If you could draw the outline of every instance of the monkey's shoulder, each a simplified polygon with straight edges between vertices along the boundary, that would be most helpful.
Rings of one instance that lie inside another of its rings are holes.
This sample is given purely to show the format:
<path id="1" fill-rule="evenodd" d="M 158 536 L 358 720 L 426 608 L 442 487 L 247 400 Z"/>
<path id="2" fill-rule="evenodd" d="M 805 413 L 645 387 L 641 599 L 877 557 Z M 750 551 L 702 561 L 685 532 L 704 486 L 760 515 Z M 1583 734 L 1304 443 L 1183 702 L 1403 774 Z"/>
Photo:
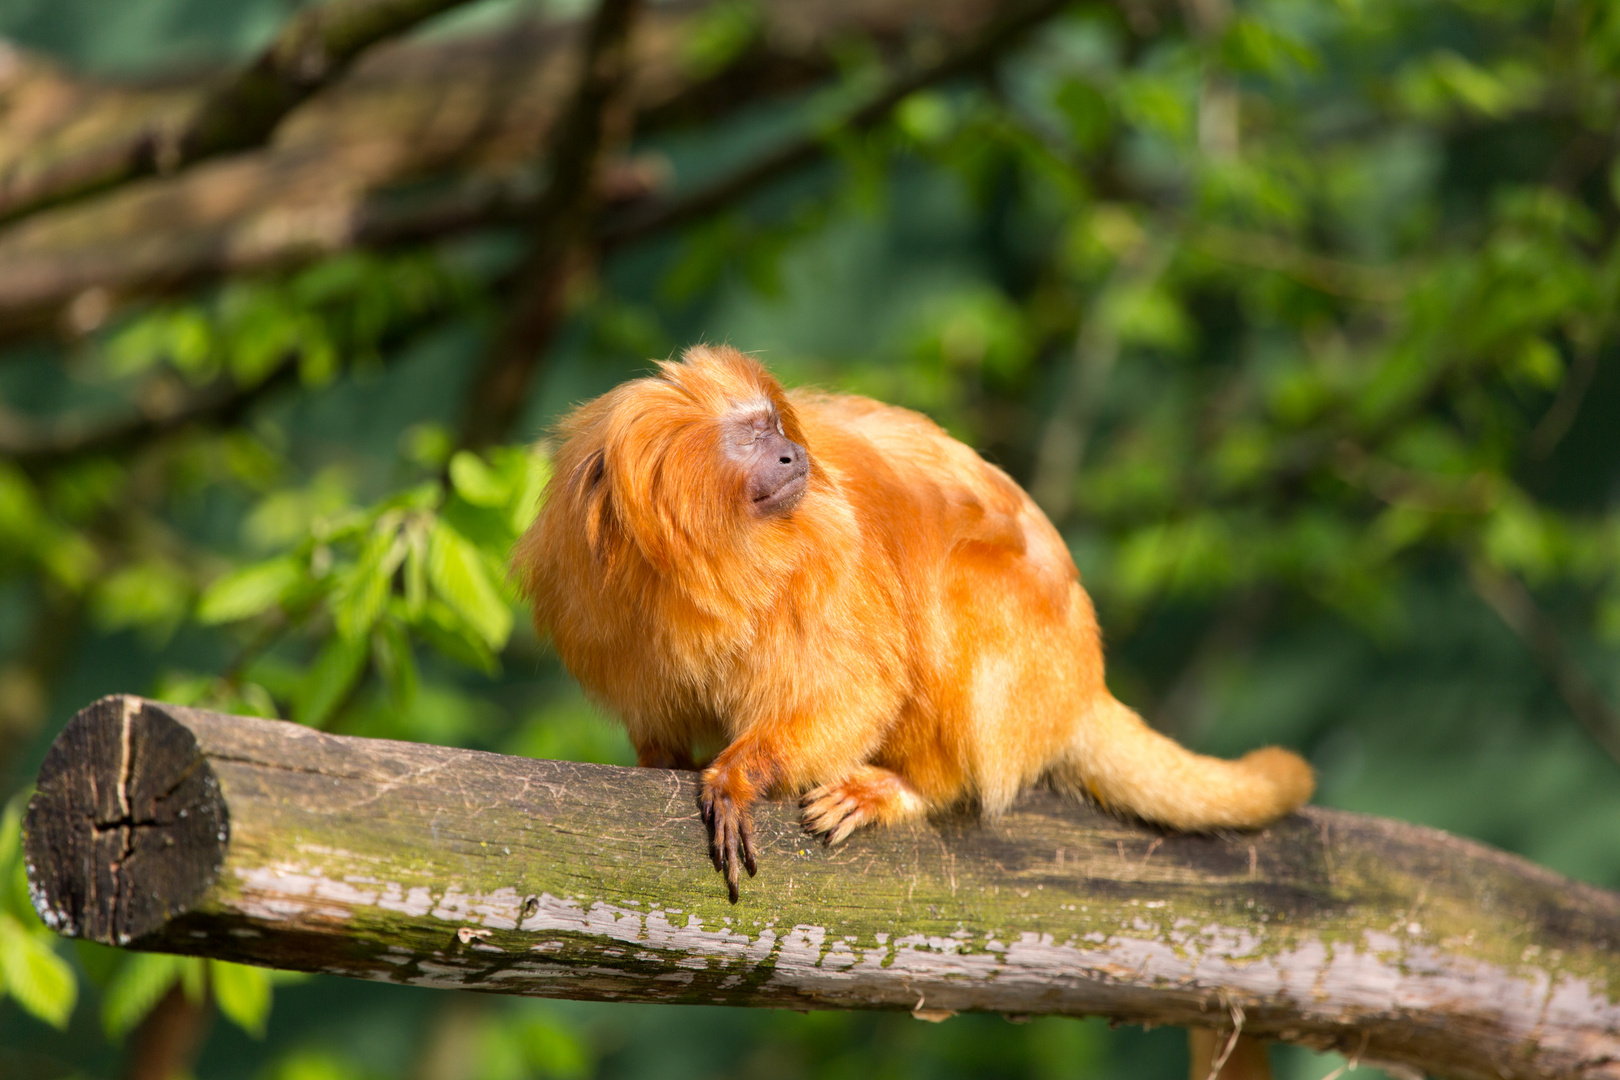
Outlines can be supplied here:
<path id="1" fill-rule="evenodd" d="M 922 540 L 945 555 L 953 552 L 996 553 L 1015 558 L 1055 584 L 1072 580 L 1076 573 L 1063 542 L 1035 503 L 1008 475 L 926 417 L 911 410 L 852 395 L 796 394 L 794 403 L 806 427 L 813 458 L 819 453 L 842 476 L 842 486 L 866 522 L 889 522 L 905 531 L 909 544 Z"/>
<path id="2" fill-rule="evenodd" d="M 1014 511 L 1025 496 L 1013 482 L 974 451 L 923 414 L 856 395 L 795 395 L 795 403 L 805 424 L 813 456 L 818 453 L 847 456 L 851 451 L 874 451 L 905 486 L 954 488 L 995 504 L 1004 511 Z"/>

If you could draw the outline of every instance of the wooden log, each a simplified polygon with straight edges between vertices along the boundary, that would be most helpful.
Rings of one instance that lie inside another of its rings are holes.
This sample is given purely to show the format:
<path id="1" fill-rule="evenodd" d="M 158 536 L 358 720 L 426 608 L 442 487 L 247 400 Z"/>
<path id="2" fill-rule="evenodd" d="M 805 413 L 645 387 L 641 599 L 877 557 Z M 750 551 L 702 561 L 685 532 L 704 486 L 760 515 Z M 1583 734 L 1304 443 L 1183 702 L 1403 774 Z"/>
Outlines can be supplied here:
<path id="1" fill-rule="evenodd" d="M 1128 823 L 1036 791 L 994 823 L 966 816 L 861 834 L 830 850 L 804 836 L 792 805 L 766 804 L 757 815 L 762 867 L 734 907 L 708 858 L 694 775 L 523 759 L 450 748 L 328 735 L 287 723 L 215 714 L 118 695 L 97 702 L 72 719 L 47 756 L 24 824 L 30 889 L 43 919 L 62 933 L 112 944 L 397 982 L 557 997 L 817 1008 L 903 1008 L 929 1019 L 964 1010 L 1108 1016 L 1125 1022 L 1201 1026 L 1334 1049 L 1399 1071 L 1472 1078 L 1620 1077 L 1620 897 L 1433 829 L 1313 808 L 1259 832 L 1185 836 Z"/>

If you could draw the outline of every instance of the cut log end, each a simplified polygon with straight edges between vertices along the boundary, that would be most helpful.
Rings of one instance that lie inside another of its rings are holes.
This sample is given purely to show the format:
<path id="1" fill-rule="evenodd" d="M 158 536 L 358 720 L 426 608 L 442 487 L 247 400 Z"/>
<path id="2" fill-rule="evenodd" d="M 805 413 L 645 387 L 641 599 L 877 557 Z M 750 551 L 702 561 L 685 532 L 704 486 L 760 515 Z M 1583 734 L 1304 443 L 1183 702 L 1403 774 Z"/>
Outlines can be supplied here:
<path id="1" fill-rule="evenodd" d="M 45 923 L 62 934 L 112 945 L 126 945 L 187 909 L 214 883 L 224 858 L 229 836 L 228 815 L 216 776 L 189 730 L 164 711 L 130 695 L 107 696 L 76 715 L 47 753 L 24 822 L 24 848 L 33 902 Z"/>

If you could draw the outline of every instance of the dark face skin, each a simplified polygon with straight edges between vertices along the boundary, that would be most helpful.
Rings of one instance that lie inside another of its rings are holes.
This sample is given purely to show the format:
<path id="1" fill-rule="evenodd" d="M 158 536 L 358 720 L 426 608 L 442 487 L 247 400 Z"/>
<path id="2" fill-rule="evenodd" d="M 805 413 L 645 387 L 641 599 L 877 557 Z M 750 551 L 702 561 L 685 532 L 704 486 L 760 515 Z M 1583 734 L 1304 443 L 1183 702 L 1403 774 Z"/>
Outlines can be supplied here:
<path id="1" fill-rule="evenodd" d="M 773 411 L 761 409 L 728 417 L 723 423 L 723 443 L 727 457 L 739 464 L 746 478 L 746 495 L 755 514 L 761 517 L 786 516 L 798 503 L 806 489 L 809 467 L 808 455 L 804 447 L 788 439 L 784 434 L 780 420 Z"/>

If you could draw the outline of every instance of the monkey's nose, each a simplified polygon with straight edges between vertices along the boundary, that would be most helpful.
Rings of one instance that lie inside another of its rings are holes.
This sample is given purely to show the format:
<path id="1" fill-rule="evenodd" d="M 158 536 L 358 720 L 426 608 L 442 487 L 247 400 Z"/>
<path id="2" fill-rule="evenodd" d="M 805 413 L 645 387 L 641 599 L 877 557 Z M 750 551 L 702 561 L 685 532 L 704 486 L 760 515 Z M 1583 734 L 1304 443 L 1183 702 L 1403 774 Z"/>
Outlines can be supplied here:
<path id="1" fill-rule="evenodd" d="M 809 469 L 805 448 L 781 435 L 773 433 L 767 446 L 761 448 L 769 454 L 751 474 L 749 496 L 756 510 L 764 514 L 780 513 L 791 510 L 803 493 Z"/>

